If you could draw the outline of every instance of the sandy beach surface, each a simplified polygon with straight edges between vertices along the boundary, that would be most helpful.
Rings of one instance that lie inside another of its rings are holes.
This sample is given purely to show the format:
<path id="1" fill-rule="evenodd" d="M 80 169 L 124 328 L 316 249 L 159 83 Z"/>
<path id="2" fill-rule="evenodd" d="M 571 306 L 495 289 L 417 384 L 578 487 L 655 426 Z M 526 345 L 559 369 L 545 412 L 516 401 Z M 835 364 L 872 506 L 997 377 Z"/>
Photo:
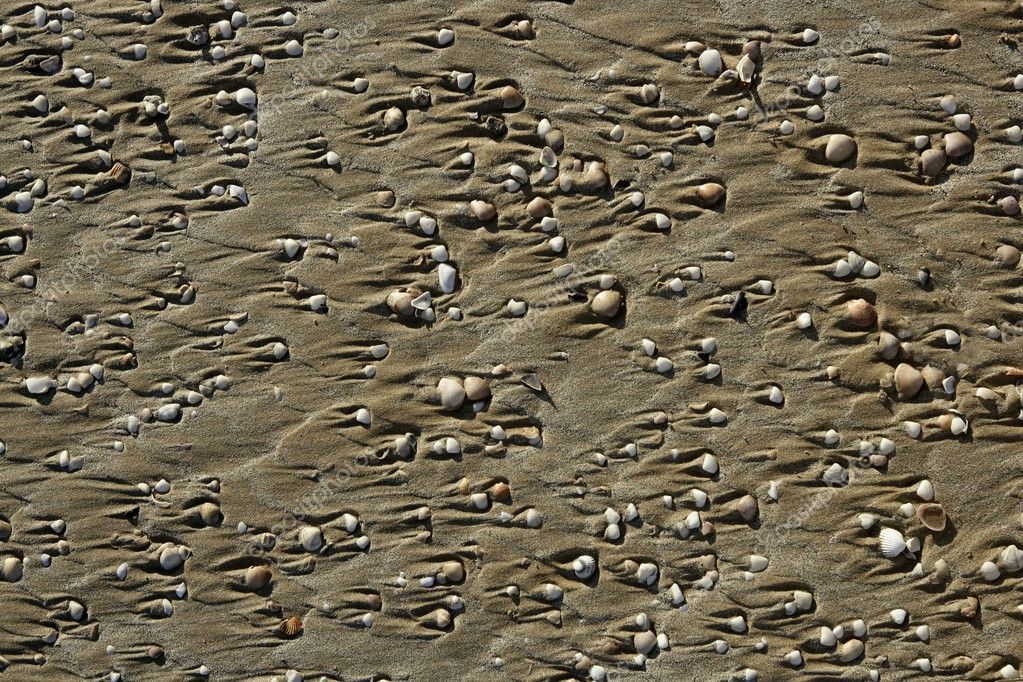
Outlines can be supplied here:
<path id="1" fill-rule="evenodd" d="M 1019 680 L 1023 643 L 1023 353 L 1020 192 L 1023 181 L 1023 9 L 1018 2 L 674 2 L 660 1 L 424 2 L 85 0 L 38 5 L 0 0 L 0 667 L 0 680 L 692 680 Z"/>

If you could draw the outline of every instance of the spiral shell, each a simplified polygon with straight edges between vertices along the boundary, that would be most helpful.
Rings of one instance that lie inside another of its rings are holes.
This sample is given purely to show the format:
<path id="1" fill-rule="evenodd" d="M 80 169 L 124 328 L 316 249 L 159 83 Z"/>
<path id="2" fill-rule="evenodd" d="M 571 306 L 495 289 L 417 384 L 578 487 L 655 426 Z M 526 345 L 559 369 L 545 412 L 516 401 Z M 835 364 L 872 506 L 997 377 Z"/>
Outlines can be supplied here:
<path id="1" fill-rule="evenodd" d="M 578 578 L 585 580 L 592 576 L 596 568 L 596 561 L 591 555 L 582 555 L 572 562 L 572 570 Z"/>

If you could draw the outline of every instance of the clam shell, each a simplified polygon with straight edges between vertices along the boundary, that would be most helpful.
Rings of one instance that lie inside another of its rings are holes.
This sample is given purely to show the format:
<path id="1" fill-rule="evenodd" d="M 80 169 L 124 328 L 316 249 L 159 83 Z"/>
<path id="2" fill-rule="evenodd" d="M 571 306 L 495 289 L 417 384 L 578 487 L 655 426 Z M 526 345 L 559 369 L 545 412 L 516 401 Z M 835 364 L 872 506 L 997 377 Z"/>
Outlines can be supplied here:
<path id="1" fill-rule="evenodd" d="M 300 634 L 303 629 L 303 624 L 301 618 L 297 616 L 292 616 L 285 620 L 279 625 L 278 629 L 281 634 L 286 637 L 294 637 Z"/>
<path id="2" fill-rule="evenodd" d="M 1013 573 L 1019 572 L 1023 567 L 1023 550 L 1019 549 L 1016 545 L 1008 545 L 1002 552 L 1000 556 L 1000 562 L 1001 566 L 1006 572 Z"/>
<path id="3" fill-rule="evenodd" d="M 856 153 L 857 147 L 855 140 L 851 137 L 844 134 L 838 133 L 830 136 L 826 145 L 824 153 L 826 159 L 830 164 L 837 165 L 849 160 Z"/>
<path id="4" fill-rule="evenodd" d="M 745 522 L 751 522 L 759 515 L 759 508 L 757 499 L 751 495 L 747 494 L 740 499 L 737 504 L 737 510 Z"/>
<path id="5" fill-rule="evenodd" d="M 937 532 L 944 531 L 947 521 L 947 516 L 941 504 L 935 503 L 924 503 L 916 506 L 916 516 L 927 529 Z"/>
<path id="6" fill-rule="evenodd" d="M 891 528 L 882 528 L 880 532 L 879 539 L 882 554 L 888 558 L 894 558 L 900 555 L 906 548 L 906 542 L 901 532 Z"/>
<path id="7" fill-rule="evenodd" d="M 272 578 L 272 572 L 268 567 L 260 565 L 252 566 L 246 569 L 243 581 L 244 586 L 248 589 L 253 590 L 259 590 L 269 584 Z"/>
<path id="8" fill-rule="evenodd" d="M 894 375 L 895 387 L 900 398 L 907 399 L 911 399 L 917 395 L 923 386 L 924 378 L 920 371 L 905 363 L 900 363 L 896 368 Z"/>
<path id="9" fill-rule="evenodd" d="M 877 320 L 877 314 L 873 305 L 864 299 L 854 299 L 847 302 L 847 307 L 846 316 L 849 323 L 858 328 L 868 328 L 874 325 Z"/>
<path id="10" fill-rule="evenodd" d="M 620 308 L 622 300 L 622 296 L 618 291 L 610 290 L 605 290 L 596 294 L 590 304 L 591 310 L 597 315 L 604 318 L 613 318 L 618 312 Z"/>
<path id="11" fill-rule="evenodd" d="M 842 644 L 839 649 L 840 660 L 846 663 L 854 661 L 863 655 L 865 647 L 863 641 L 856 639 L 850 639 Z"/>
<path id="12" fill-rule="evenodd" d="M 456 379 L 445 377 L 438 382 L 437 391 L 440 398 L 442 407 L 448 410 L 456 410 L 460 408 L 466 397 L 466 391 L 463 387 L 462 383 Z"/>

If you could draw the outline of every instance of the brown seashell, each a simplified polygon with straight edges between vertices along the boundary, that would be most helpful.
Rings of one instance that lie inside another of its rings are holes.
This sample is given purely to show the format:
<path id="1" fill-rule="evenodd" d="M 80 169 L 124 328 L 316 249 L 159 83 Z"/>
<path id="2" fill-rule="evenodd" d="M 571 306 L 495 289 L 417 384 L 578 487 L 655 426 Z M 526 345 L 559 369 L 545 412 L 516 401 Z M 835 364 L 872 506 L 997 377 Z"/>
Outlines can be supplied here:
<path id="1" fill-rule="evenodd" d="M 261 565 L 255 565 L 246 569 L 243 581 L 244 586 L 248 589 L 253 590 L 260 590 L 269 584 L 272 579 L 272 573 L 269 567 Z"/>
<path id="2" fill-rule="evenodd" d="M 301 618 L 297 616 L 292 616 L 282 622 L 278 629 L 281 634 L 286 637 L 296 637 L 303 631 L 303 623 Z"/>
<path id="3" fill-rule="evenodd" d="M 489 489 L 489 493 L 492 500 L 506 504 L 510 503 L 512 499 L 511 495 L 510 486 L 506 483 L 502 482 L 498 482 Z"/>
<path id="4" fill-rule="evenodd" d="M 132 175 L 130 168 L 119 160 L 113 164 L 112 168 L 108 171 L 108 175 L 116 182 L 120 184 L 128 184 Z"/>
<path id="5" fill-rule="evenodd" d="M 757 499 L 751 495 L 747 494 L 738 500 L 737 505 L 737 509 L 741 517 L 748 523 L 756 519 L 759 513 L 759 507 Z"/>
<path id="6" fill-rule="evenodd" d="M 375 193 L 374 200 L 379 207 L 386 208 L 394 207 L 395 201 L 395 196 L 393 192 L 389 190 L 382 190 Z"/>
<path id="7" fill-rule="evenodd" d="M 706 183 L 699 186 L 697 193 L 701 201 L 707 206 L 713 206 L 719 203 L 724 197 L 726 193 L 725 187 L 718 183 L 714 182 Z"/>
<path id="8" fill-rule="evenodd" d="M 500 92 L 500 97 L 503 102 L 503 107 L 506 109 L 513 109 L 519 107 L 524 103 L 524 99 L 522 95 L 516 87 L 509 85 L 503 88 Z"/>
<path id="9" fill-rule="evenodd" d="M 874 325 L 877 320 L 877 314 L 873 305 L 867 301 L 861 298 L 847 301 L 847 320 L 854 326 L 860 328 L 868 328 Z"/>
<path id="10" fill-rule="evenodd" d="M 554 215 L 550 201 L 542 197 L 535 197 L 527 204 L 527 211 L 532 217 L 537 219 Z"/>
<path id="11" fill-rule="evenodd" d="M 759 61 L 762 55 L 762 48 L 761 41 L 757 40 L 748 40 L 743 46 L 741 51 L 742 55 L 747 55 L 755 62 Z"/>
<path id="12" fill-rule="evenodd" d="M 968 619 L 972 619 L 978 614 L 980 606 L 979 604 L 979 600 L 976 596 L 970 595 L 965 600 L 964 604 L 960 610 L 961 614 Z"/>
<path id="13" fill-rule="evenodd" d="M 944 141 L 945 152 L 948 158 L 953 159 L 958 159 L 968 155 L 973 152 L 974 145 L 971 139 L 965 134 L 959 131 L 956 131 L 945 134 Z"/>
<path id="14" fill-rule="evenodd" d="M 946 373 L 939 369 L 929 365 L 927 365 L 919 372 L 927 386 L 930 390 L 938 390 L 942 389 L 942 383 L 946 378 Z"/>
<path id="15" fill-rule="evenodd" d="M 463 385 L 466 397 L 470 400 L 474 402 L 487 399 L 491 396 L 491 390 L 488 382 L 480 377 L 470 376 L 463 379 Z"/>
<path id="16" fill-rule="evenodd" d="M 714 534 L 716 531 L 715 527 L 713 523 L 709 521 L 704 521 L 701 525 L 700 531 L 703 536 L 707 537 Z"/>
<path id="17" fill-rule="evenodd" d="M 937 503 L 922 503 L 916 507 L 916 515 L 923 525 L 932 531 L 939 532 L 945 529 L 947 521 L 947 516 L 941 504 Z"/>
<path id="18" fill-rule="evenodd" d="M 920 168 L 920 172 L 924 175 L 931 177 L 937 176 L 944 168 L 947 161 L 947 156 L 944 150 L 932 148 L 922 152 L 919 160 Z"/>
<path id="19" fill-rule="evenodd" d="M 557 153 L 561 153 L 564 147 L 564 135 L 560 130 L 554 129 L 545 134 L 544 141 Z"/>
<path id="20" fill-rule="evenodd" d="M 868 460 L 871 466 L 878 468 L 881 468 L 887 465 L 889 460 L 888 456 L 878 453 L 874 453 L 869 456 Z"/>
<path id="21" fill-rule="evenodd" d="M 198 511 L 200 517 L 207 526 L 219 526 L 223 519 L 223 515 L 218 505 L 211 502 L 206 502 L 199 506 Z"/>
<path id="22" fill-rule="evenodd" d="M 593 313 L 604 318 L 613 318 L 618 312 L 621 306 L 622 298 L 619 292 L 612 290 L 604 290 L 596 294 L 590 303 L 590 307 Z"/>
<path id="23" fill-rule="evenodd" d="M 147 648 L 147 655 L 151 660 L 155 661 L 159 661 L 163 659 L 165 655 L 165 651 L 162 646 L 157 645 L 153 645 Z"/>
<path id="24" fill-rule="evenodd" d="M 0 541 L 5 541 L 11 537 L 12 531 L 12 527 L 10 523 L 5 519 L 0 518 Z"/>
<path id="25" fill-rule="evenodd" d="M 895 387 L 900 398 L 905 399 L 911 399 L 917 395 L 923 386 L 924 378 L 920 371 L 905 363 L 900 363 L 896 368 L 894 375 Z"/>
<path id="26" fill-rule="evenodd" d="M 445 577 L 449 583 L 456 583 L 462 581 L 465 576 L 464 566 L 458 561 L 451 560 L 443 563 L 441 567 L 441 572 Z"/>
<path id="27" fill-rule="evenodd" d="M 1019 368 L 1006 366 L 1004 369 L 1004 374 L 1009 377 L 1023 377 L 1023 368 Z"/>
<path id="28" fill-rule="evenodd" d="M 431 619 L 439 629 L 446 629 L 451 623 L 451 616 L 450 612 L 443 608 L 439 608 L 431 613 Z"/>
<path id="29" fill-rule="evenodd" d="M 414 309 L 411 304 L 414 299 L 420 295 L 420 293 L 398 291 L 394 291 L 387 295 L 386 303 L 389 309 L 396 314 L 404 316 L 410 316 L 414 315 Z"/>
<path id="30" fill-rule="evenodd" d="M 641 654 L 645 655 L 652 651 L 656 645 L 656 635 L 652 630 L 647 630 L 642 632 L 636 633 L 633 637 L 633 644 L 636 651 Z"/>
<path id="31" fill-rule="evenodd" d="M 960 35 L 956 33 L 945 36 L 944 41 L 946 45 L 950 48 L 954 49 L 960 47 L 962 43 Z"/>
<path id="32" fill-rule="evenodd" d="M 1003 244 L 998 247 L 995 252 L 994 259 L 997 263 L 1003 266 L 1013 268 L 1020 262 L 1021 257 L 1021 253 L 1019 249 L 1011 245 Z"/>
<path id="33" fill-rule="evenodd" d="M 469 208 L 476 218 L 484 222 L 488 222 L 496 218 L 497 213 L 494 205 L 488 202 L 480 200 L 474 200 L 469 203 Z"/>

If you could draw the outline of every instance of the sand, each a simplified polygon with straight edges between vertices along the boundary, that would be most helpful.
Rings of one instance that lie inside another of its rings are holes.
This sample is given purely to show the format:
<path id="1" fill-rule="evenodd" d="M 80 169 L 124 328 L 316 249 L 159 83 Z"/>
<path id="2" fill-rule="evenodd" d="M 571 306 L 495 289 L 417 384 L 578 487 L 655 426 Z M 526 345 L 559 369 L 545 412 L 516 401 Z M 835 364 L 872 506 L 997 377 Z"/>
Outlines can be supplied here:
<path id="1" fill-rule="evenodd" d="M 0 43 L 0 191 L 3 329 L 0 516 L 11 528 L 0 540 L 0 648 L 6 679 L 425 680 L 742 680 L 822 680 L 917 679 L 988 680 L 1017 676 L 1023 644 L 1021 574 L 1004 548 L 1021 543 L 1020 374 L 1020 285 L 1018 216 L 1017 145 L 1020 8 L 1004 3 L 763 2 L 317 3 L 165 3 L 89 0 L 61 20 L 61 5 L 45 4 L 40 28 L 31 4 L 0 7 L 15 36 Z M 700 73 L 698 40 L 736 70 L 746 40 L 762 41 L 753 78 Z M 948 518 L 944 531 L 930 531 L 913 515 L 926 479 Z M 901 397 L 891 378 L 900 363 L 927 372 L 919 394 Z M 963 146 L 944 99 L 952 97 L 972 150 L 953 159 L 921 151 Z M 911 547 L 891 559 L 881 554 L 879 529 L 896 529 Z M 839 77 L 832 88 L 807 89 L 813 75 Z M 877 313 L 850 316 L 847 302 L 862 299 Z M 843 627 L 830 647 L 821 643 L 821 627 Z M 572 566 L 583 555 L 594 560 L 584 580 Z M 750 574 L 751 555 L 767 557 L 767 569 Z M 247 16 L 224 38 L 234 10 Z M 839 260 L 858 265 L 835 277 Z"/>

